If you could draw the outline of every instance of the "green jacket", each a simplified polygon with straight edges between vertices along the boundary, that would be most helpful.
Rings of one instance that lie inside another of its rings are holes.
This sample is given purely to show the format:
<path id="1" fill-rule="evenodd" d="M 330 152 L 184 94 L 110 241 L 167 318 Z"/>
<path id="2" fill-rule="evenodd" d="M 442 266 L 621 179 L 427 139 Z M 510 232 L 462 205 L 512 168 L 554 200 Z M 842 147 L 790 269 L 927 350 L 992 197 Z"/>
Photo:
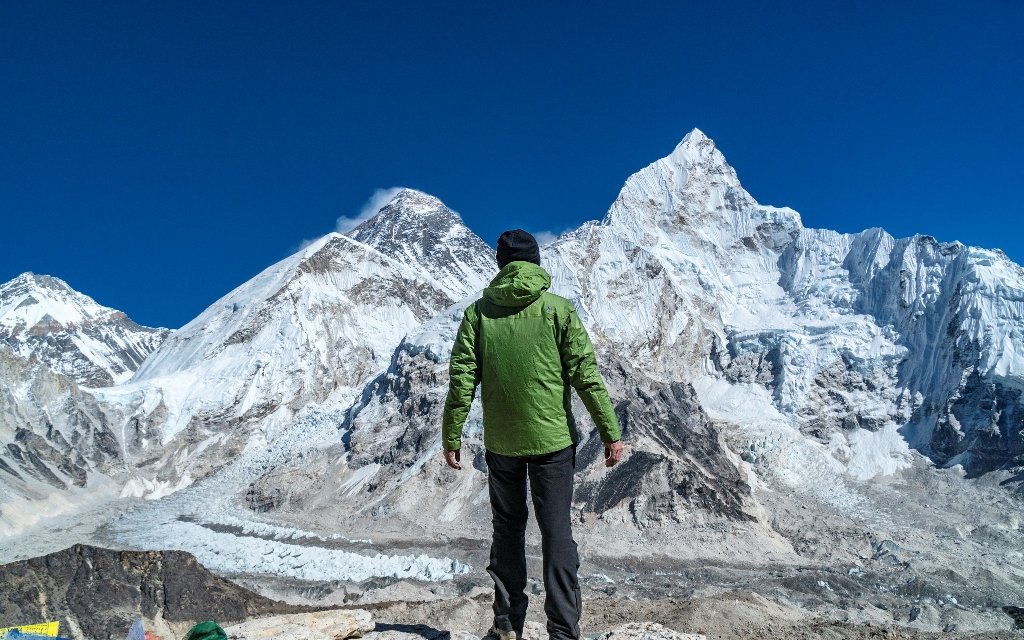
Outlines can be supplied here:
<path id="1" fill-rule="evenodd" d="M 556 451 L 578 442 L 579 436 L 571 410 L 571 388 L 575 388 L 596 424 L 605 443 L 620 439 L 619 426 L 597 365 L 593 346 L 571 302 L 547 291 L 551 283 L 550 274 L 532 262 L 515 261 L 507 264 L 483 291 L 483 297 L 467 307 L 455 340 L 450 361 L 450 379 L 442 423 L 442 446 L 447 450 L 460 450 L 462 429 L 473 400 L 477 383 L 481 383 L 485 449 L 506 456 L 536 455 Z"/>

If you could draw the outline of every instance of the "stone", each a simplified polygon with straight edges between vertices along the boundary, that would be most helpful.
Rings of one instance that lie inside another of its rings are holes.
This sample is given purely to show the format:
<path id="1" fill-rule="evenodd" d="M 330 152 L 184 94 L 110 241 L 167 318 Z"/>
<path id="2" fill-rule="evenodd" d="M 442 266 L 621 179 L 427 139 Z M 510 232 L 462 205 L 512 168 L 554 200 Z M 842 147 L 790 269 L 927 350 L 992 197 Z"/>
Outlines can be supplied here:
<path id="1" fill-rule="evenodd" d="M 374 630 L 375 626 L 372 616 L 368 611 L 360 609 L 339 609 L 325 611 L 280 615 L 253 619 L 225 628 L 225 632 L 230 640 L 269 640 L 279 638 L 288 638 L 292 640 L 344 640 L 350 638 L 358 638 Z"/>

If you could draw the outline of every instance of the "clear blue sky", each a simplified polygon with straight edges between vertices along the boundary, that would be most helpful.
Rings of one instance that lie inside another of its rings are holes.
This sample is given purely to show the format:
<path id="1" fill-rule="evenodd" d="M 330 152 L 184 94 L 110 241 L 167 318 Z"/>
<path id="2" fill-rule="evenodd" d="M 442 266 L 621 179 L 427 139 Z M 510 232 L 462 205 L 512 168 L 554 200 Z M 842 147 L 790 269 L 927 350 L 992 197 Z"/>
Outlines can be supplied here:
<path id="1" fill-rule="evenodd" d="M 1022 191 L 1024 177 L 1024 2 L 636 2 L 610 3 L 367 2 L 9 2 L 0 5 L 0 282 L 27 270 L 54 275 L 144 324 L 179 327 L 223 294 L 310 239 L 332 230 L 337 217 L 355 215 L 376 189 L 407 185 L 438 195 L 490 244 L 506 226 L 558 232 L 603 215 L 628 175 L 667 153 L 694 126 L 714 138 L 752 195 L 765 204 L 792 206 L 808 226 L 854 231 L 880 225 L 899 237 L 917 232 L 1002 250 L 1024 262 Z"/>

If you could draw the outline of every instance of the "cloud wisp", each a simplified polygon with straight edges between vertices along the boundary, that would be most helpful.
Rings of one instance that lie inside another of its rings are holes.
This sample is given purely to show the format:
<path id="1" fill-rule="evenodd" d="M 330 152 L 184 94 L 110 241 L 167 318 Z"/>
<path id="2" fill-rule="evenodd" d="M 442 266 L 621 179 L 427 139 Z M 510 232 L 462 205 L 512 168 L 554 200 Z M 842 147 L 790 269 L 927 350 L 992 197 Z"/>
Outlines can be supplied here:
<path id="1" fill-rule="evenodd" d="M 534 233 L 533 234 L 539 246 L 543 246 L 549 244 L 555 240 L 561 235 L 572 228 L 568 228 L 560 232 L 556 232 L 549 230 L 541 230 Z"/>
<path id="2" fill-rule="evenodd" d="M 342 233 L 346 233 L 373 216 L 399 193 L 404 187 L 393 187 L 389 188 L 380 188 L 376 189 L 369 199 L 363 205 L 357 215 L 353 216 L 342 216 L 337 219 L 336 224 L 336 231 Z"/>
<path id="3" fill-rule="evenodd" d="M 347 233 L 363 222 L 372 217 L 401 191 L 404 187 L 393 187 L 389 188 L 377 188 L 362 206 L 357 214 L 353 216 L 341 216 L 336 219 L 334 232 Z M 323 236 L 314 238 L 307 238 L 291 248 L 289 254 L 306 248 L 319 240 Z"/>

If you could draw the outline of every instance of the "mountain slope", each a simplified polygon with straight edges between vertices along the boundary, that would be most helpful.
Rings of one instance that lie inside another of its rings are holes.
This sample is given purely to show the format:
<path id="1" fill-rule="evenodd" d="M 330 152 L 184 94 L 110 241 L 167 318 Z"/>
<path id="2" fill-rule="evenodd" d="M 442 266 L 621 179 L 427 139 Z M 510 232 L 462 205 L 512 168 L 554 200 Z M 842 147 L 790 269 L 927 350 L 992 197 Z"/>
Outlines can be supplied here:
<path id="1" fill-rule="evenodd" d="M 101 403 L 87 390 L 81 389 L 70 377 L 53 371 L 38 361 L 25 359 L 12 352 L 6 345 L 0 344 L 0 493 L 0 538 L 28 531 L 48 518 L 59 517 L 98 501 L 116 498 L 120 490 L 119 480 L 127 476 L 129 452 L 138 451 L 140 440 L 147 438 L 143 424 L 129 431 L 121 428 L 130 418 Z"/>
<path id="2" fill-rule="evenodd" d="M 107 386 L 127 380 L 143 361 L 170 333 L 167 329 L 154 329 L 137 325 L 122 312 L 99 305 L 91 298 L 74 290 L 60 279 L 49 276 L 25 273 L 0 286 L 0 342 L 6 343 L 15 353 L 26 358 L 34 357 L 55 371 L 72 377 L 81 385 L 92 387 Z"/>
<path id="3" fill-rule="evenodd" d="M 912 445 L 943 465 L 961 464 L 973 474 L 1021 465 L 1024 460 L 1024 419 L 1021 392 L 1024 387 L 1024 350 L 1020 339 L 1024 332 L 1024 271 L 1000 252 L 935 241 L 929 236 L 895 239 L 877 228 L 849 236 L 808 229 L 781 258 L 790 273 L 788 285 L 804 300 L 820 297 L 821 286 L 809 283 L 824 269 L 840 270 L 847 277 L 841 295 L 832 294 L 833 304 L 842 311 L 868 314 L 902 351 L 892 376 L 896 381 L 894 410 L 900 414 L 901 432 Z"/>
<path id="4" fill-rule="evenodd" d="M 403 240 L 404 251 L 392 258 L 373 245 L 333 232 L 278 263 L 232 291 L 170 337 L 143 365 L 128 383 L 102 391 L 103 399 L 131 406 L 149 422 L 160 422 L 161 461 L 154 466 L 162 483 L 200 477 L 228 461 L 241 450 L 260 447 L 278 437 L 301 409 L 327 401 L 347 407 L 364 383 L 386 366 L 393 350 L 404 334 L 456 300 L 429 269 L 430 253 L 423 236 Z M 400 228 L 420 215 L 432 216 L 438 211 L 417 208 L 417 196 L 403 192 L 362 226 L 363 237 L 389 251 L 387 237 L 370 231 Z M 485 280 L 490 250 L 452 215 L 448 222 L 461 227 L 464 244 L 458 278 L 462 287 Z M 146 494 L 154 479 L 143 480 L 141 491 Z M 449 212 L 439 202 L 430 200 L 442 212 Z"/>

